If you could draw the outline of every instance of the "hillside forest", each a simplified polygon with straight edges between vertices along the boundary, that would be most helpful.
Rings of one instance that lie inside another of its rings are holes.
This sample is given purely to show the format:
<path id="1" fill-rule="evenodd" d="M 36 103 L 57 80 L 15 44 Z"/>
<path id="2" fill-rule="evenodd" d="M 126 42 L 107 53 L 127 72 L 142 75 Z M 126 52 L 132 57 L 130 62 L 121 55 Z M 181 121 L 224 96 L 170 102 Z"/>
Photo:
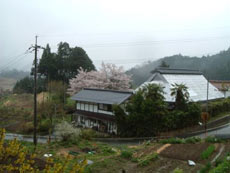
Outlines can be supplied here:
<path id="1" fill-rule="evenodd" d="M 230 48 L 228 49 L 220 52 L 214 55 L 203 56 L 200 58 L 201 57 L 196 57 L 184 56 L 180 54 L 166 57 L 160 59 L 155 61 L 149 61 L 148 63 L 138 66 L 134 67 L 127 71 L 127 74 L 131 74 L 132 75 L 134 87 L 138 86 L 144 82 L 150 77 L 151 73 L 151 71 L 165 63 L 170 68 L 179 68 L 197 70 L 203 72 L 204 76 L 209 79 L 212 80 L 230 80 Z"/>

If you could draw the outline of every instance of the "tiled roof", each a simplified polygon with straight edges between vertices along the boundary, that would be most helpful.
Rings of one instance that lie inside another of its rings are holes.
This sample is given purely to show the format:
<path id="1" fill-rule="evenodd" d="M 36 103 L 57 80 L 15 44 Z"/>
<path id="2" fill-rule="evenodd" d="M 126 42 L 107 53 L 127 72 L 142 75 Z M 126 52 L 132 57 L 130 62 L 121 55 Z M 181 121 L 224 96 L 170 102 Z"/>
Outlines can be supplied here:
<path id="1" fill-rule="evenodd" d="M 113 104 L 120 104 L 130 97 L 132 94 L 132 92 L 126 91 L 107 90 L 103 89 L 96 89 L 86 88 L 80 91 L 71 98 L 72 100 L 90 102 L 96 103 Z"/>

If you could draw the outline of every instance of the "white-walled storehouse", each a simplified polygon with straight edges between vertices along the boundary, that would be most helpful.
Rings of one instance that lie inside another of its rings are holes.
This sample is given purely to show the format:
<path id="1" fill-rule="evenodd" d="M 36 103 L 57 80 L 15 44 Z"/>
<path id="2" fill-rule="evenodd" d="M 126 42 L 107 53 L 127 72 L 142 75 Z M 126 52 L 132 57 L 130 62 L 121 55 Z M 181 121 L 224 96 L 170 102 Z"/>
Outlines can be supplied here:
<path id="1" fill-rule="evenodd" d="M 81 127 L 88 128 L 92 128 L 99 131 L 104 132 L 117 134 L 117 127 L 115 122 L 115 118 L 114 114 L 112 110 L 112 105 L 116 104 L 120 105 L 125 104 L 125 103 L 130 97 L 133 93 L 132 92 L 124 91 L 107 90 L 103 89 L 97 89 L 85 88 L 73 96 L 72 95 L 72 100 L 76 100 L 76 110 L 74 116 L 74 118 L 76 125 Z"/>

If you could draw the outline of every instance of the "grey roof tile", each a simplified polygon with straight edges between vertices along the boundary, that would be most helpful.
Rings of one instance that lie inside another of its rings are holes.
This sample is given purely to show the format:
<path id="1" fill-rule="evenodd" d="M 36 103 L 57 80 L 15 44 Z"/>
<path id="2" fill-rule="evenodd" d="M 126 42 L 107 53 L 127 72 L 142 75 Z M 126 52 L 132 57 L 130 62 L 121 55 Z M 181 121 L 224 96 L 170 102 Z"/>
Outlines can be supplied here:
<path id="1" fill-rule="evenodd" d="M 86 88 L 82 90 L 78 92 L 78 93 L 71 97 L 72 100 L 90 102 L 96 103 L 111 104 L 120 104 L 130 97 L 132 94 L 132 92 L 126 91 L 105 90 L 103 89 L 94 89 Z"/>

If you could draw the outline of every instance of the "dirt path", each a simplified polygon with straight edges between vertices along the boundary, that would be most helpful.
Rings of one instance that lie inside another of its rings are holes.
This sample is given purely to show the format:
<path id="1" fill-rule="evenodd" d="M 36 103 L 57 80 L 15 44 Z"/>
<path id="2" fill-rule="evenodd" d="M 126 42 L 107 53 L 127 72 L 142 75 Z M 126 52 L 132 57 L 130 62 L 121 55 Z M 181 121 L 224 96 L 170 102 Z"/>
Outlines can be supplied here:
<path id="1" fill-rule="evenodd" d="M 156 153 L 159 154 L 163 151 L 168 147 L 172 145 L 170 144 L 166 144 L 164 145 L 158 149 L 157 149 Z"/>
<path id="2" fill-rule="evenodd" d="M 214 163 L 219 157 L 222 153 L 224 151 L 225 147 L 224 145 L 221 145 L 221 147 L 218 153 L 213 159 L 211 162 L 212 163 Z"/>

